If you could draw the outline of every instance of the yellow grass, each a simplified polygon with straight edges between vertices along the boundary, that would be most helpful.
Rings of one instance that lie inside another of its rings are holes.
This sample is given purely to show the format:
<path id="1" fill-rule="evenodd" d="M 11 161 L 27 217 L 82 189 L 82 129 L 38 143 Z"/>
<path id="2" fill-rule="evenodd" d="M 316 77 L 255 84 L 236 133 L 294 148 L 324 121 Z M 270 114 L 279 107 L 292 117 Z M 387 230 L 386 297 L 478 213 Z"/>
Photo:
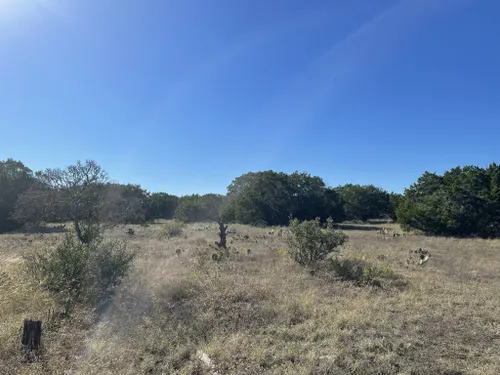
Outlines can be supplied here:
<path id="1" fill-rule="evenodd" d="M 230 243 L 233 249 L 229 259 L 219 263 L 212 261 L 209 246 L 218 238 L 216 224 L 186 225 L 181 236 L 168 239 L 161 236 L 164 224 L 145 227 L 134 226 L 135 235 L 130 237 L 130 245 L 139 251 L 132 270 L 111 304 L 99 312 L 79 308 L 71 318 L 48 325 L 44 333 L 44 353 L 38 363 L 23 363 L 19 348 L 20 328 L 24 318 L 45 319 L 48 310 L 56 305 L 51 296 L 28 283 L 22 257 L 40 246 L 51 246 L 62 234 L 28 235 L 0 235 L 0 374 L 212 374 L 216 370 L 220 374 L 489 374 L 500 374 L 500 241 L 435 238 L 419 236 L 395 237 L 378 234 L 376 229 L 390 224 L 344 225 L 351 241 L 341 250 L 342 256 L 363 259 L 374 264 L 388 267 L 406 281 L 406 286 L 378 288 L 362 287 L 324 275 L 313 274 L 295 264 L 283 252 L 285 245 L 277 230 L 231 225 Z M 423 247 L 431 251 L 430 261 L 418 267 L 416 255 L 409 259 L 408 250 Z M 127 238 L 124 228 L 110 232 L 110 236 Z M 210 358 L 212 369 L 200 360 L 200 351 Z"/>

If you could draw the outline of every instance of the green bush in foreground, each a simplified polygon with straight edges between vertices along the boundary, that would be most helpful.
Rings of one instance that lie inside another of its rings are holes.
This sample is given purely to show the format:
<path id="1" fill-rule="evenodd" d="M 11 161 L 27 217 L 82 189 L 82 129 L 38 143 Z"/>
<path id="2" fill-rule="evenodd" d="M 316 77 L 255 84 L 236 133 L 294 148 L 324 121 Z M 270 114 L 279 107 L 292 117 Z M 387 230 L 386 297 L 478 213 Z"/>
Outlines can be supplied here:
<path id="1" fill-rule="evenodd" d="M 284 238 L 289 248 L 292 258 L 298 263 L 304 266 L 313 265 L 321 261 L 325 260 L 328 254 L 338 251 L 338 247 L 342 245 L 348 240 L 348 236 L 341 231 L 335 230 L 331 219 L 328 219 L 326 228 L 321 227 L 320 218 L 314 220 L 300 221 L 296 219 L 290 221 L 289 229 L 290 233 Z"/>
<path id="2" fill-rule="evenodd" d="M 124 242 L 116 241 L 104 241 L 100 236 L 88 244 L 82 244 L 73 233 L 67 233 L 63 241 L 57 247 L 41 250 L 28 259 L 28 268 L 37 283 L 57 296 L 61 300 L 65 301 L 84 302 L 95 305 L 104 300 L 113 290 L 127 273 L 130 267 L 134 256 L 132 252 L 128 251 Z"/>

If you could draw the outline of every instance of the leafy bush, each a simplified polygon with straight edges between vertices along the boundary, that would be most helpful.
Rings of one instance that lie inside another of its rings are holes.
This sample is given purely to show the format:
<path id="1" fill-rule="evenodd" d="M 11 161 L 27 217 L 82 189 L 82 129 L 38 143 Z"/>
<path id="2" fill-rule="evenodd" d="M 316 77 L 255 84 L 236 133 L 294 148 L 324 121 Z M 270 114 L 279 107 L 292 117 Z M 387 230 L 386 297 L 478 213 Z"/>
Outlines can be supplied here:
<path id="1" fill-rule="evenodd" d="M 166 238 L 174 237 L 182 235 L 183 231 L 184 224 L 180 222 L 176 221 L 168 221 L 164 226 L 161 235 L 163 237 L 168 237 Z"/>
<path id="2" fill-rule="evenodd" d="M 358 281 L 362 280 L 364 276 L 364 270 L 370 265 L 366 261 L 359 259 L 344 258 L 343 259 L 336 258 L 331 260 L 331 265 L 335 275 L 340 277 L 345 280 Z"/>
<path id="3" fill-rule="evenodd" d="M 331 260 L 331 265 L 335 274 L 345 280 L 354 281 L 360 285 L 372 285 L 381 286 L 383 281 L 389 279 L 397 279 L 397 277 L 391 269 L 383 265 L 373 265 L 363 259 L 353 258 L 346 258 L 342 259 L 336 258 Z"/>
<path id="4" fill-rule="evenodd" d="M 291 220 L 289 228 L 290 232 L 286 237 L 285 240 L 290 250 L 290 254 L 295 261 L 302 265 L 312 265 L 325 259 L 327 255 L 333 252 L 338 251 L 338 247 L 342 245 L 348 240 L 348 236 L 342 232 L 335 230 L 331 219 L 327 219 L 327 225 L 326 229 L 322 229 L 320 219 L 316 218 L 315 220 L 301 221 L 295 219 Z"/>
<path id="5" fill-rule="evenodd" d="M 28 258 L 28 267 L 35 280 L 40 285 L 56 295 L 62 300 L 84 302 L 96 305 L 112 292 L 129 270 L 134 254 L 128 251 L 124 242 L 114 241 L 104 241 L 100 236 L 88 244 L 81 243 L 76 237 L 74 233 L 68 233 L 60 244 L 54 248 L 45 249 Z"/>
<path id="6" fill-rule="evenodd" d="M 114 240 L 101 243 L 93 247 L 89 261 L 89 280 L 92 287 L 89 297 L 93 297 L 94 300 L 101 300 L 111 293 L 120 283 L 123 278 L 127 275 L 134 257 L 134 252 L 128 251 L 125 242 Z"/>

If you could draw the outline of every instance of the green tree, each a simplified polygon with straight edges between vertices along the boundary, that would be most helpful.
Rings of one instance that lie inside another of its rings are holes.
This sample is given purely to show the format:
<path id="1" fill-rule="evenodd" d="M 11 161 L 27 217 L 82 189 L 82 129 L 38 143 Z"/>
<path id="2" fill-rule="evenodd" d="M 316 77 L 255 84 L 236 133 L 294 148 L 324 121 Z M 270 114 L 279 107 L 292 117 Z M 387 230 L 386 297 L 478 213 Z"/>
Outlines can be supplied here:
<path id="1" fill-rule="evenodd" d="M 147 220 L 161 219 L 165 219 L 169 220 L 174 218 L 175 212 L 179 202 L 179 197 L 165 193 L 153 193 L 148 196 L 147 200 L 147 204 L 146 215 Z"/>
<path id="2" fill-rule="evenodd" d="M 401 200 L 402 196 L 402 194 L 392 192 L 390 193 L 389 194 L 389 205 L 387 214 L 392 220 L 396 221 L 397 219 L 396 214 L 396 210 L 400 200 Z"/>
<path id="3" fill-rule="evenodd" d="M 17 200 L 11 216 L 18 224 L 23 224 L 33 229 L 42 227 L 45 222 L 58 222 L 59 220 L 47 204 L 51 197 L 52 192 L 47 189 L 43 189 L 39 187 L 31 187 L 21 194 L 19 196 Z"/>
<path id="4" fill-rule="evenodd" d="M 116 223 L 139 224 L 146 221 L 147 209 L 149 193 L 139 185 L 133 184 L 110 184 L 106 186 L 106 194 L 103 208 L 108 221 L 112 221 Z"/>
<path id="5" fill-rule="evenodd" d="M 500 167 L 493 163 L 487 169 L 471 166 L 457 167 L 445 172 L 442 176 L 426 172 L 411 186 L 407 189 L 397 208 L 397 215 L 398 221 L 406 229 L 417 229 L 429 234 L 437 235 L 495 237 L 500 236 L 500 197 L 498 186 L 500 179 Z"/>
<path id="6" fill-rule="evenodd" d="M 326 187 L 322 178 L 305 173 L 295 172 L 288 176 L 288 184 L 291 191 L 291 216 L 300 220 L 314 220 L 317 216 L 324 220 L 326 212 L 326 198 L 325 193 Z"/>
<path id="7" fill-rule="evenodd" d="M 324 190 L 325 198 L 325 204 L 324 211 L 323 215 L 320 215 L 321 218 L 331 218 L 335 222 L 341 222 L 345 220 L 345 213 L 342 199 L 340 195 L 336 189 L 332 188 L 328 188 Z"/>
<path id="8" fill-rule="evenodd" d="M 210 194 L 200 195 L 196 194 L 194 195 L 184 196 L 179 198 L 175 213 L 174 218 L 180 221 L 187 222 L 216 221 L 221 217 L 221 211 L 224 201 L 224 196 L 217 194 Z"/>
<path id="9" fill-rule="evenodd" d="M 335 189 L 340 195 L 343 202 L 346 220 L 360 220 L 365 221 L 371 219 L 381 218 L 394 216 L 391 210 L 390 194 L 384 190 L 373 185 L 364 185 L 346 184 Z"/>
<path id="10" fill-rule="evenodd" d="M 225 220 L 234 221 L 246 224 L 263 225 L 287 225 L 291 216 L 300 220 L 314 220 L 317 216 L 324 222 L 329 216 L 336 220 L 342 220 L 343 212 L 339 195 L 335 190 L 327 188 L 323 180 L 319 177 L 304 173 L 296 172 L 289 174 L 271 171 L 247 173 L 237 178 L 228 186 L 227 203 L 224 212 Z"/>
<path id="11" fill-rule="evenodd" d="M 298 200 L 292 201 L 293 193 L 292 186 L 288 175 L 282 172 L 264 171 L 265 172 L 250 173 L 241 176 L 234 180 L 232 184 L 228 187 L 228 207 L 225 213 L 230 212 L 233 216 L 227 219 L 245 224 L 262 225 L 286 225 L 293 210 L 292 204 L 297 204 Z"/>
<path id="12" fill-rule="evenodd" d="M 50 219 L 61 221 L 72 221 L 78 238 L 83 243 L 90 243 L 107 226 L 123 222 L 126 217 L 131 213 L 129 202 L 122 197 L 123 187 L 109 183 L 108 175 L 97 163 L 91 160 L 85 162 L 78 162 L 63 169 L 48 169 L 37 174 L 37 188 L 21 196 L 16 205 L 14 216 L 19 217 L 38 217 L 33 211 L 42 212 L 42 220 L 46 222 Z M 136 188 L 126 187 L 131 191 Z"/>
<path id="13" fill-rule="evenodd" d="M 8 159 L 0 162 L 0 233 L 13 230 L 19 228 L 24 222 L 15 220 L 12 216 L 18 197 L 32 187 L 35 183 L 35 179 L 32 171 L 21 162 L 12 159 Z"/>

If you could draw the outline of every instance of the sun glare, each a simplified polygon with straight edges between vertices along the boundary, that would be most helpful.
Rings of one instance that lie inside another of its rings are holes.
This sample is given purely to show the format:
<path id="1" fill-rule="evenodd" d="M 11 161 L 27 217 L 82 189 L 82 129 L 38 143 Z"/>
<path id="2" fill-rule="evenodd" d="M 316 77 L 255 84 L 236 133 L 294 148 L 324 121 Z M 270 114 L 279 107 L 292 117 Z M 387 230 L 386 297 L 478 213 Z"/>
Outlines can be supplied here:
<path id="1" fill-rule="evenodd" d="M 47 10 L 54 14 L 55 0 L 0 0 L 0 19 L 5 21 L 9 20 L 14 21 L 19 21 L 26 16 L 34 14 L 39 14 L 40 11 Z"/>
<path id="2" fill-rule="evenodd" d="M 23 0 L 0 0 L 0 19 L 10 17 L 24 9 L 27 4 L 27 1 Z"/>
<path id="3" fill-rule="evenodd" d="M 0 0 L 0 15 L 4 14 L 8 9 L 9 7 L 9 3 L 12 1 L 6 0 Z"/>

